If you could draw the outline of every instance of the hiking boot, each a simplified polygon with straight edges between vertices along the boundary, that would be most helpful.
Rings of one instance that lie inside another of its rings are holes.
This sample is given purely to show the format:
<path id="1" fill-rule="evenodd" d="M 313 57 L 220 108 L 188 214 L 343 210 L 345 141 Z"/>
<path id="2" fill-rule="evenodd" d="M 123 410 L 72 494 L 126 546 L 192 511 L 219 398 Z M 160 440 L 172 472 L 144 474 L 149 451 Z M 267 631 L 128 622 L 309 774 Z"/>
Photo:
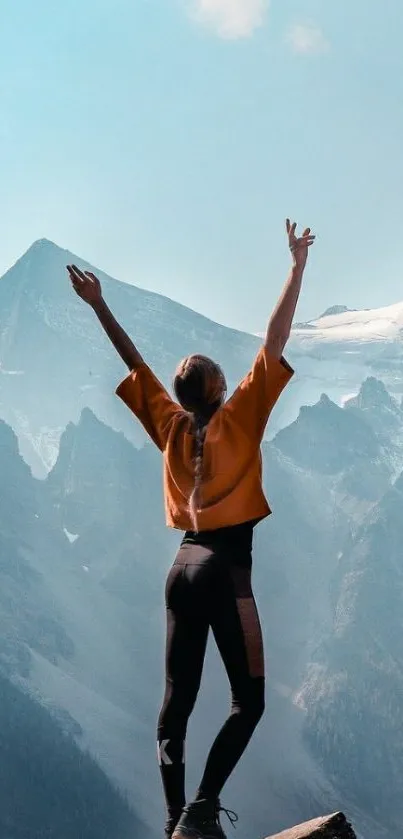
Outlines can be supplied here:
<path id="1" fill-rule="evenodd" d="M 178 822 L 181 815 L 181 810 L 175 815 L 169 815 L 166 821 L 165 830 L 165 839 L 172 839 L 175 828 Z"/>
<path id="2" fill-rule="evenodd" d="M 172 839 L 172 837 L 176 824 L 176 823 L 172 818 L 168 818 L 166 822 L 165 829 L 164 831 L 165 839 Z"/>
<path id="3" fill-rule="evenodd" d="M 224 811 L 233 825 L 238 819 L 236 814 L 221 807 L 219 800 L 213 801 L 205 799 L 193 802 L 185 807 L 173 834 L 172 839 L 226 839 L 225 835 L 220 822 L 219 813 Z"/>

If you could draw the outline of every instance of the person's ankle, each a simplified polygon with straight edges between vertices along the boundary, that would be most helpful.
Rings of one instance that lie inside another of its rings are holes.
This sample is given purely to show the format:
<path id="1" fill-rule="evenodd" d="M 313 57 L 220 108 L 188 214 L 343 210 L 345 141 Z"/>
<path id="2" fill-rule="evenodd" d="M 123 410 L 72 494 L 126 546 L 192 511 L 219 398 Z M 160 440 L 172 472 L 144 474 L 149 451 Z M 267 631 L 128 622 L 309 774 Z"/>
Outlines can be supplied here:
<path id="1" fill-rule="evenodd" d="M 182 813 L 185 806 L 184 802 L 183 806 L 179 806 L 169 807 L 167 810 L 167 819 L 169 819 L 173 821 L 178 821 Z"/>
<path id="2" fill-rule="evenodd" d="M 205 801 L 206 803 L 206 801 L 213 804 L 218 803 L 219 799 L 217 795 L 209 795 L 202 791 L 198 791 L 194 800 L 194 802 Z"/>

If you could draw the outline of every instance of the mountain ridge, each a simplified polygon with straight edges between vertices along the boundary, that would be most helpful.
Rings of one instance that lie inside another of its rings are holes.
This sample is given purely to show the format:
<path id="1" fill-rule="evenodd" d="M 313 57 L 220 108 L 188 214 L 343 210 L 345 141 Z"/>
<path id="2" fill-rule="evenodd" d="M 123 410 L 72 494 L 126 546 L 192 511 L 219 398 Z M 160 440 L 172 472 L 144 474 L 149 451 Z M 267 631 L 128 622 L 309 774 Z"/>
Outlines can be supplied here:
<path id="1" fill-rule="evenodd" d="M 0 282 L 8 279 L 8 275 L 21 263 L 29 260 L 31 256 L 46 255 L 57 252 L 59 256 L 65 255 L 64 265 L 75 264 L 85 270 L 91 270 L 109 283 L 111 281 L 115 284 L 133 289 L 143 295 L 157 301 L 161 300 L 187 312 L 208 323 L 237 334 L 250 337 L 252 333 L 233 327 L 229 327 L 204 314 L 198 312 L 174 298 L 162 293 L 146 289 L 136 283 L 125 281 L 105 272 L 100 267 L 95 265 L 85 258 L 79 256 L 70 250 L 45 237 L 34 241 L 26 250 L 6 271 L 0 278 Z M 66 282 L 68 282 L 66 274 Z"/>
<path id="2" fill-rule="evenodd" d="M 184 355 L 198 351 L 219 359 L 226 373 L 230 390 L 246 372 L 258 347 L 257 338 L 215 323 L 173 300 L 112 278 L 78 257 L 46 240 L 39 240 L 8 271 L 0 283 L 0 415 L 16 431 L 23 456 L 38 477 L 44 477 L 55 462 L 61 433 L 69 420 L 76 420 L 81 409 L 87 406 L 112 427 L 122 431 L 136 445 L 142 445 L 146 436 L 115 397 L 115 387 L 127 372 L 92 311 L 73 291 L 66 272 L 66 262 L 72 260 L 86 269 L 96 271 L 101 280 L 106 300 L 117 318 L 135 341 L 140 351 L 167 387 L 179 361 Z"/>
<path id="3" fill-rule="evenodd" d="M 342 339 L 347 342 L 366 341 L 370 340 L 380 342 L 401 338 L 403 326 L 403 300 L 395 303 L 372 309 L 364 309 L 360 310 L 335 306 L 325 311 L 319 318 L 313 319 L 304 324 L 297 324 L 293 331 L 295 336 L 301 340 L 312 341 L 318 339 L 331 342 Z"/>
<path id="4" fill-rule="evenodd" d="M 116 386 L 126 372 L 92 312 L 72 291 L 65 269 L 66 262 L 73 261 L 100 276 L 108 305 L 138 346 L 140 351 L 168 389 L 178 361 L 188 353 L 201 352 L 218 360 L 225 371 L 229 394 L 249 369 L 259 345 L 259 337 L 218 324 L 172 299 L 111 277 L 86 261 L 42 237 L 32 244 L 0 280 L 0 415 L 17 433 L 21 452 L 36 476 L 44 478 L 56 460 L 61 433 L 69 421 L 76 421 L 82 408 L 87 406 L 111 427 L 121 431 L 136 446 L 144 445 L 145 433 L 114 396 Z M 320 330 L 312 324 L 303 335 L 295 326 L 286 349 L 287 357 L 296 372 L 273 412 L 267 431 L 269 439 L 298 416 L 301 405 L 314 405 L 323 391 L 337 404 L 356 396 L 364 379 L 372 374 L 382 381 L 393 396 L 402 401 L 403 383 L 399 372 L 402 361 L 402 343 L 394 339 L 359 342 L 322 340 Z M 361 317 L 363 313 L 351 311 L 343 314 L 327 316 L 321 323 L 348 317 Z"/>

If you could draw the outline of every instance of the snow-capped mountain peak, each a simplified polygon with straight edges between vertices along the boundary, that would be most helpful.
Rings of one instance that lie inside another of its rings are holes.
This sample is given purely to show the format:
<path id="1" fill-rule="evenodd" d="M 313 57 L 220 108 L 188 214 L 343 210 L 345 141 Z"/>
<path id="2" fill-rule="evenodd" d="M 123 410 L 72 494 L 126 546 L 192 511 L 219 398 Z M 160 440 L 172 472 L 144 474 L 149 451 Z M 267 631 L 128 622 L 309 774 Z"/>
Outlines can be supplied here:
<path id="1" fill-rule="evenodd" d="M 293 337 L 302 343 L 316 341 L 333 343 L 340 342 L 346 343 L 377 342 L 389 342 L 401 338 L 403 326 L 403 301 L 388 306 L 375 309 L 353 310 L 342 307 L 333 307 L 325 312 L 321 317 L 303 324 L 297 324 L 293 330 Z"/>

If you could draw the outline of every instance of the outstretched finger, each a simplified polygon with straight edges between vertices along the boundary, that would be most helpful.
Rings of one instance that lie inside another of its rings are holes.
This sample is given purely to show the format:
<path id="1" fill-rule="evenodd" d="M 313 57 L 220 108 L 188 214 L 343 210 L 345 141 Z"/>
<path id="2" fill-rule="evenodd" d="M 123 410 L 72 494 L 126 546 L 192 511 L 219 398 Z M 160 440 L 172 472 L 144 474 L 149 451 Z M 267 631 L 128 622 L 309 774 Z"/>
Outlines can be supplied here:
<path id="1" fill-rule="evenodd" d="M 79 272 L 78 271 L 75 266 L 70 265 L 66 267 L 68 271 L 71 279 L 75 279 L 77 281 L 82 281 L 83 277 L 81 277 Z"/>
<path id="2" fill-rule="evenodd" d="M 309 227 L 305 229 L 303 233 L 303 237 L 305 237 L 309 235 L 311 231 L 310 227 Z"/>
<path id="3" fill-rule="evenodd" d="M 316 237 L 308 237 L 304 238 L 301 238 L 296 240 L 293 245 L 293 248 L 297 250 L 302 250 L 314 244 L 315 238 Z"/>
<path id="4" fill-rule="evenodd" d="M 81 280 L 85 281 L 86 279 L 85 273 L 75 265 L 74 264 L 71 266 L 76 276 L 78 276 Z"/>
<path id="5" fill-rule="evenodd" d="M 290 220 L 288 217 L 286 220 L 286 230 L 287 234 L 289 234 L 291 225 Z"/>
<path id="6" fill-rule="evenodd" d="M 85 275 L 96 284 L 100 283 L 99 282 L 99 280 L 97 277 L 94 273 L 89 271 L 85 271 Z"/>
<path id="7" fill-rule="evenodd" d="M 72 283 L 77 285 L 81 283 L 82 283 L 82 279 L 74 271 L 72 266 L 67 266 L 67 270 L 69 274 L 70 279 Z"/>

